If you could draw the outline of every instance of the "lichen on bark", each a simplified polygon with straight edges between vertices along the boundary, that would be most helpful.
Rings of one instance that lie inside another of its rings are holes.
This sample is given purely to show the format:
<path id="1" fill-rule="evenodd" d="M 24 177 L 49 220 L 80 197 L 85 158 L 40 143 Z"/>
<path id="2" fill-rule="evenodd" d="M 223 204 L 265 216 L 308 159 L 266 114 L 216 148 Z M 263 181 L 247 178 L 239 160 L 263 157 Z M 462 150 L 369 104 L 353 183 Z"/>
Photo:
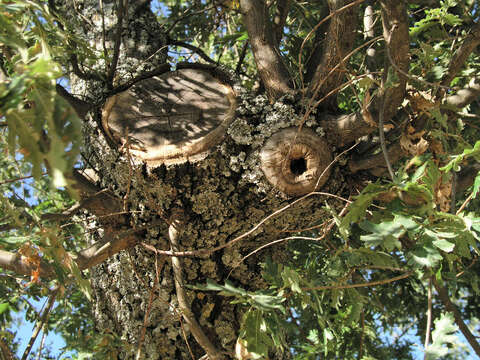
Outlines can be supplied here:
<path id="1" fill-rule="evenodd" d="M 158 167 L 147 172 L 145 164 L 127 159 L 127 155 L 107 146 L 96 121 L 90 120 L 85 124 L 89 161 L 101 176 L 102 186 L 110 189 L 121 199 L 128 193 L 131 226 L 148 227 L 143 242 L 163 250 L 169 249 L 166 234 L 168 224 L 160 219 L 167 218 L 172 208 L 183 208 L 187 219 L 180 242 L 182 250 L 208 249 L 225 243 L 246 232 L 274 211 L 291 201 L 268 182 L 259 166 L 259 152 L 269 135 L 296 124 L 301 118 L 294 106 L 283 100 L 271 106 L 259 98 L 244 94 L 238 116 L 223 143 L 215 147 L 205 159 L 197 162 Z M 237 244 L 212 254 L 207 258 L 183 258 L 184 279 L 190 284 L 203 283 L 208 278 L 222 283 L 229 272 L 233 269 L 230 279 L 240 286 L 251 289 L 264 287 L 259 262 L 268 256 L 283 262 L 288 258 L 284 246 L 270 247 L 240 263 L 245 254 L 272 240 L 286 236 L 280 231 L 305 227 L 329 214 L 321 207 L 326 198 L 312 196 L 290 208 L 266 223 L 257 231 Z M 100 329 L 112 329 L 130 344 L 137 344 L 151 290 L 143 285 L 143 281 L 153 288 L 155 282 L 155 255 L 137 245 L 128 255 L 122 252 L 93 270 L 93 284 L 96 300 L 96 317 Z M 144 348 L 146 359 L 187 358 L 187 352 L 181 328 L 169 259 L 163 259 L 156 306 L 151 308 Z M 200 320 L 204 330 L 221 349 L 232 351 L 244 309 L 212 294 L 198 294 L 187 290 L 194 312 Z M 341 183 L 338 169 L 334 181 L 327 183 L 324 190 L 336 193 Z M 190 337 L 190 344 L 200 356 L 202 352 Z M 248 144 L 239 139 L 251 138 L 252 142 Z M 126 352 L 124 358 L 133 357 Z"/>
<path id="2" fill-rule="evenodd" d="M 271 104 L 265 96 L 253 96 L 234 85 L 238 103 L 234 121 L 228 129 L 223 141 L 202 158 L 173 165 L 148 166 L 140 160 L 106 140 L 102 127 L 101 108 L 109 89 L 97 81 L 83 81 L 73 75 L 72 88 L 75 93 L 94 100 L 98 107 L 87 115 L 83 129 L 83 156 L 87 165 L 95 171 L 99 178 L 98 185 L 123 201 L 126 227 L 137 230 L 144 244 L 163 250 L 169 250 L 170 245 L 167 237 L 168 219 L 173 209 L 181 208 L 186 216 L 182 234 L 179 240 L 181 250 L 209 249 L 225 244 L 250 230 L 269 215 L 294 200 L 269 184 L 259 165 L 259 153 L 268 138 L 282 129 L 302 125 L 322 136 L 323 130 L 314 117 L 304 119 L 298 99 L 286 96 Z M 97 329 L 114 333 L 126 344 L 121 350 L 120 359 L 132 359 L 137 349 L 147 312 L 146 331 L 142 347 L 143 359 L 186 359 L 190 357 L 186 340 L 197 358 L 205 352 L 195 341 L 186 325 L 182 323 L 169 258 L 160 256 L 140 245 L 117 254 L 91 270 L 94 299 L 94 313 Z M 239 286 L 249 289 L 258 289 L 265 286 L 261 273 L 260 261 L 269 257 L 278 262 L 286 262 L 288 256 L 285 246 L 279 245 L 269 247 L 243 261 L 245 255 L 272 240 L 284 237 L 283 231 L 302 228 L 330 214 L 323 207 L 326 198 L 315 195 L 297 203 L 266 222 L 259 229 L 235 244 L 203 257 L 182 258 L 185 283 L 203 283 L 208 279 L 223 283 L 231 271 L 230 280 Z M 117 77 L 119 81 L 128 81 L 146 69 L 154 68 L 166 60 L 163 52 L 157 52 L 165 43 L 161 28 L 153 24 L 151 12 L 140 5 L 124 19 Z M 219 349 L 232 353 L 245 309 L 211 293 L 204 293 L 186 289 L 190 306 L 205 333 Z M 103 10 L 96 1 L 77 1 L 77 7 L 64 10 L 66 15 L 74 16 L 79 11 L 85 16 L 104 13 L 107 35 L 111 39 L 106 42 L 110 55 L 114 45 L 116 8 L 111 1 L 103 0 Z M 75 30 L 89 40 L 96 40 L 97 53 L 103 52 L 101 27 L 92 29 L 88 27 Z M 332 167 L 333 175 L 323 188 L 325 192 L 338 193 L 342 185 L 342 176 L 338 168 Z M 121 231 L 111 227 L 91 232 L 91 237 L 100 238 L 106 232 Z M 132 52 L 135 41 L 146 45 L 136 52 Z M 106 65 L 100 62 L 93 69 L 100 72 Z M 152 291 L 154 295 L 150 309 L 148 304 Z M 335 201 L 329 201 L 334 206 L 341 206 Z M 94 17 L 95 25 L 102 18 Z"/>

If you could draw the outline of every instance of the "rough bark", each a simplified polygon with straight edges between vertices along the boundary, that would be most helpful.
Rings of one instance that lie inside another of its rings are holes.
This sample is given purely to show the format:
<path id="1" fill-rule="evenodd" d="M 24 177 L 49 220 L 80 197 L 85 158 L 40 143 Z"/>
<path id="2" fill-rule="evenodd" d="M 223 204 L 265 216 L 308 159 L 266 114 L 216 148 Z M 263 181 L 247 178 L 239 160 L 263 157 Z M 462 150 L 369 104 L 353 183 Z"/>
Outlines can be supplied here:
<path id="1" fill-rule="evenodd" d="M 352 48 L 355 38 L 355 34 L 357 22 L 357 16 L 358 6 L 353 6 L 334 15 L 330 20 L 327 32 L 324 39 L 325 41 L 323 48 L 320 62 L 313 76 L 310 87 L 309 92 L 317 98 L 322 98 L 345 81 L 346 66 L 344 64 L 331 74 L 331 70 L 341 62 L 345 56 Z M 352 0 L 328 0 L 331 13 L 353 2 Z M 322 107 L 332 110 L 337 108 L 336 93 L 325 100 Z"/>
<path id="2" fill-rule="evenodd" d="M 101 10 L 96 0 L 76 1 L 77 7 L 65 10 L 67 15 L 80 11 L 83 18 L 92 19 L 93 26 L 78 27 L 76 31 L 89 39 L 100 53 L 114 54 L 119 46 L 118 64 L 112 84 L 91 80 L 85 81 L 73 75 L 72 88 L 85 99 L 95 99 L 96 108 L 85 116 L 83 156 L 99 177 L 95 185 L 77 175 L 85 196 L 91 195 L 97 185 L 114 199 L 112 208 L 100 205 L 97 220 L 90 225 L 93 239 L 101 245 L 125 231 L 135 232 L 124 240 L 130 245 L 141 242 L 145 246 L 138 246 L 113 254 L 106 248 L 103 253 L 111 257 L 91 269 L 94 294 L 94 317 L 98 330 L 111 331 L 125 342 L 119 358 L 133 359 L 142 338 L 140 353 L 144 359 L 189 359 L 191 350 L 197 359 L 207 353 L 216 354 L 216 349 L 232 356 L 244 309 L 210 293 L 193 291 L 179 284 L 178 273 L 160 250 L 168 250 L 171 245 L 168 239 L 169 220 L 173 211 L 180 208 L 184 214 L 182 233 L 174 247 L 176 251 L 207 250 L 200 256 L 183 257 L 181 262 L 174 261 L 181 269 L 184 284 L 204 283 L 208 278 L 222 283 L 227 277 L 237 285 L 250 289 L 263 287 L 259 262 L 268 256 L 279 262 L 285 262 L 287 255 L 281 246 L 271 246 L 242 262 L 242 257 L 251 251 L 281 236 L 283 231 L 304 228 L 330 214 L 321 207 L 327 201 L 333 207 L 343 207 L 339 200 L 327 197 L 323 193 L 342 194 L 346 182 L 342 171 L 349 171 L 336 165 L 329 167 L 330 175 L 321 192 L 296 202 L 267 179 L 260 166 L 262 149 L 270 138 L 284 129 L 292 128 L 301 123 L 313 137 L 324 138 L 326 131 L 331 131 L 330 144 L 346 144 L 373 130 L 357 115 L 327 118 L 319 122 L 313 116 L 303 120 L 302 106 L 289 96 L 273 101 L 280 96 L 290 92 L 288 74 L 274 45 L 269 23 L 254 22 L 266 14 L 263 2 L 240 1 L 258 69 L 270 97 L 249 95 L 236 85 L 231 86 L 237 96 L 235 118 L 229 125 L 222 142 L 212 148 L 206 157 L 180 163 L 147 165 L 138 157 L 128 151 L 128 144 L 122 147 L 109 140 L 102 126 L 102 108 L 107 97 L 125 90 L 147 74 L 166 71 L 162 53 L 157 52 L 167 41 L 145 3 L 117 10 L 115 2 L 103 1 Z M 109 65 L 116 61 L 98 64 L 97 72 L 111 74 Z M 123 217 L 105 216 L 118 207 L 129 214 Z M 98 254 L 99 246 L 92 245 L 85 255 Z M 255 228 L 269 215 L 281 208 L 285 209 Z M 118 11 L 122 11 L 122 26 L 118 25 Z M 205 342 L 198 328 L 209 340 L 211 346 Z M 186 314 L 191 325 L 183 324 Z M 102 46 L 104 32 L 106 51 Z M 123 29 L 119 42 L 118 29 Z M 249 235 L 238 238 L 253 229 Z M 234 240 L 234 245 L 226 246 Z"/>
<path id="3" fill-rule="evenodd" d="M 259 74 L 266 89 L 270 99 L 274 100 L 292 91 L 288 83 L 290 83 L 290 77 L 279 50 L 275 38 L 273 29 L 268 15 L 268 11 L 264 0 L 241 0 L 240 5 L 245 25 L 249 35 L 249 39 Z"/>
<path id="4" fill-rule="evenodd" d="M 406 7 L 406 3 L 402 1 L 390 0 L 382 0 L 381 3 L 383 31 L 385 41 L 386 51 L 385 61 L 386 69 L 392 67 L 392 73 L 396 75 L 396 80 L 390 79 L 392 83 L 385 89 L 383 102 L 385 105 L 383 109 L 383 114 L 385 121 L 389 121 L 396 113 L 404 98 L 407 80 L 405 75 L 408 71 L 409 61 L 409 42 L 408 21 Z"/>

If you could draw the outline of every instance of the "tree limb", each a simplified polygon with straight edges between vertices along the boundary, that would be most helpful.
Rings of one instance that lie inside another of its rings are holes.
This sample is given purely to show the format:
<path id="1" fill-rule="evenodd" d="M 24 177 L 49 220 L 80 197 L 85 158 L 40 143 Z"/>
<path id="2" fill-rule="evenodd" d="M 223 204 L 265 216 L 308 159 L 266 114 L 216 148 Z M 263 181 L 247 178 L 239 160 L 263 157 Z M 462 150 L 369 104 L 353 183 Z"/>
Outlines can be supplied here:
<path id="1" fill-rule="evenodd" d="M 390 0 L 381 0 L 381 10 L 383 28 L 383 32 L 386 44 L 387 59 L 385 68 L 388 68 L 388 62 L 392 62 L 397 78 L 392 87 L 387 87 L 384 94 L 385 100 L 384 119 L 388 121 L 395 115 L 404 98 L 407 78 L 403 73 L 408 73 L 409 59 L 409 34 L 406 4 L 404 1 Z M 401 69 L 401 72 L 396 69 Z"/>
<path id="2" fill-rule="evenodd" d="M 171 39 L 168 43 L 169 45 L 178 46 L 188 49 L 192 51 L 202 58 L 202 59 L 211 64 L 216 65 L 217 65 L 217 62 L 209 57 L 204 51 L 199 48 L 195 46 L 182 41 L 172 40 Z"/>
<path id="3" fill-rule="evenodd" d="M 124 14 L 126 10 L 128 2 L 128 0 L 123 0 L 118 0 L 117 11 L 117 27 L 115 36 L 113 54 L 111 63 L 108 72 L 106 81 L 109 89 L 113 89 L 113 81 L 117 67 L 120 53 L 120 49 L 122 37 L 123 25 Z M 124 4 L 125 1 L 127 4 Z"/>
<path id="4" fill-rule="evenodd" d="M 349 161 L 349 167 L 352 173 L 359 172 L 357 171 L 379 167 L 386 167 L 385 158 L 383 152 L 369 157 L 363 157 L 357 160 L 356 159 Z M 390 161 L 394 163 L 400 159 L 403 155 L 403 150 L 401 147 L 399 142 L 394 142 L 387 150 Z"/>
<path id="5" fill-rule="evenodd" d="M 374 32 L 375 19 L 373 5 L 371 4 L 372 0 L 368 0 L 364 12 L 363 20 L 364 28 L 364 37 L 366 40 L 369 39 L 374 38 L 375 33 Z M 373 44 L 372 46 L 367 49 L 366 54 L 366 63 L 367 71 L 371 72 L 375 72 L 377 68 L 376 57 L 376 50 Z"/>
<path id="6" fill-rule="evenodd" d="M 198 343 L 206 352 L 210 360 L 222 359 L 223 357 L 219 350 L 215 346 L 205 334 L 196 319 L 190 307 L 184 287 L 183 272 L 181 261 L 178 257 L 172 255 L 171 259 L 175 285 L 178 303 L 183 317 L 185 321 L 189 326 L 191 332 Z M 183 212 L 178 210 L 170 217 L 171 224 L 168 231 L 172 251 L 178 252 L 179 250 L 178 238 L 181 232 L 181 228 L 183 220 Z"/>
<path id="7" fill-rule="evenodd" d="M 325 44 L 322 50 L 322 58 L 314 73 L 308 92 L 316 97 L 322 97 L 343 83 L 345 76 L 345 65 L 343 64 L 333 73 L 329 72 L 332 68 L 343 62 L 344 57 L 352 47 L 355 39 L 357 12 L 357 5 L 349 7 L 340 11 L 339 10 L 352 3 L 356 2 L 352 0 L 328 0 L 330 10 L 330 14 L 335 14 L 330 19 L 326 36 L 325 37 Z M 336 97 L 336 93 L 326 100 L 326 107 L 337 110 Z"/>
<path id="8" fill-rule="evenodd" d="M 447 311 L 452 312 L 456 323 L 460 330 L 476 353 L 480 358 L 480 345 L 477 341 L 476 337 L 472 334 L 470 330 L 463 320 L 460 312 L 456 306 L 452 303 L 449 297 L 447 289 L 438 283 L 434 276 L 432 277 L 433 283 L 437 292 L 439 297 Z"/>
<path id="9" fill-rule="evenodd" d="M 293 91 L 289 85 L 290 81 L 288 70 L 284 63 L 281 55 L 275 43 L 272 27 L 269 19 L 265 1 L 261 0 L 240 0 L 240 6 L 243 16 L 243 20 L 248 32 L 251 47 L 260 77 L 267 91 L 267 94 L 271 101 Z"/>
<path id="10" fill-rule="evenodd" d="M 93 105 L 78 98 L 68 92 L 64 87 L 59 84 L 56 84 L 56 93 L 66 100 L 72 107 L 80 118 L 83 119 L 91 108 L 93 107 Z"/>
<path id="11" fill-rule="evenodd" d="M 458 90 L 456 94 L 448 96 L 445 101 L 448 105 L 454 106 L 458 108 L 462 108 L 466 106 L 476 100 L 480 95 L 480 78 L 476 77 L 471 79 L 468 86 L 466 88 Z"/>
<path id="12" fill-rule="evenodd" d="M 356 112 L 348 115 L 332 116 L 326 116 L 319 120 L 320 124 L 326 133 L 328 133 L 328 140 L 340 147 L 353 142 L 360 137 L 367 135 L 375 131 L 376 127 L 372 126 L 366 122 L 360 112 Z"/>
<path id="13" fill-rule="evenodd" d="M 6 359 L 4 360 L 15 360 L 16 358 L 16 357 L 5 342 L 4 341 L 4 340 L 0 338 L 0 347 L 2 356 Z"/>
<path id="14" fill-rule="evenodd" d="M 465 63 L 468 57 L 475 49 L 480 43 L 480 21 L 472 27 L 471 31 L 457 50 L 451 60 L 447 72 L 442 80 L 441 85 L 445 86 L 449 86 L 451 82 L 455 77 Z"/>
<path id="15" fill-rule="evenodd" d="M 244 44 L 240 53 L 238 61 L 235 69 L 235 73 L 238 75 L 241 71 L 241 67 L 246 56 L 249 44 L 248 39 Z"/>
<path id="16" fill-rule="evenodd" d="M 103 79 L 97 73 L 93 72 L 87 73 L 80 69 L 77 56 L 76 54 L 72 54 L 70 57 L 70 63 L 72 66 L 72 70 L 75 75 L 79 78 L 83 80 L 89 81 L 93 80 L 94 81 L 103 81 Z"/>
<path id="17" fill-rule="evenodd" d="M 69 254 L 76 262 L 79 269 L 84 270 L 97 265 L 122 250 L 127 249 L 133 246 L 138 242 L 139 238 L 135 233 L 144 229 L 131 229 L 116 236 L 110 235 L 112 237 L 104 236 L 102 240 L 83 250 L 75 254 Z M 29 276 L 34 272 L 39 271 L 39 277 L 45 279 L 50 279 L 54 278 L 56 273 L 52 265 L 43 261 L 37 265 L 21 254 L 0 250 L 0 267 L 14 272 L 19 275 Z"/>
<path id="18" fill-rule="evenodd" d="M 160 75 L 169 71 L 170 71 L 170 65 L 165 63 L 160 65 L 155 69 L 150 71 L 144 72 L 123 84 L 117 86 L 110 90 L 106 95 L 107 97 L 115 95 L 128 89 L 136 83 L 140 81 L 151 77 Z"/>
<path id="19" fill-rule="evenodd" d="M 41 330 L 44 326 L 47 320 L 51 310 L 53 306 L 57 295 L 60 289 L 57 287 L 50 296 L 48 303 L 45 309 L 37 323 L 33 333 L 21 359 L 22 360 L 26 360 L 38 335 Z"/>
<path id="20" fill-rule="evenodd" d="M 274 31 L 274 42 L 277 48 L 279 46 L 283 36 L 283 31 L 287 18 L 291 4 L 291 0 L 277 0 L 276 5 L 276 11 L 273 23 Z"/>
<path id="21" fill-rule="evenodd" d="M 84 208 L 96 216 L 104 216 L 113 213 L 117 213 L 122 211 L 122 204 L 120 200 L 108 191 L 101 189 L 93 183 L 77 169 L 74 169 L 70 178 L 74 181 L 73 188 L 79 192 L 80 198 L 85 200 L 83 204 Z M 118 218 L 115 220 L 118 222 Z"/>

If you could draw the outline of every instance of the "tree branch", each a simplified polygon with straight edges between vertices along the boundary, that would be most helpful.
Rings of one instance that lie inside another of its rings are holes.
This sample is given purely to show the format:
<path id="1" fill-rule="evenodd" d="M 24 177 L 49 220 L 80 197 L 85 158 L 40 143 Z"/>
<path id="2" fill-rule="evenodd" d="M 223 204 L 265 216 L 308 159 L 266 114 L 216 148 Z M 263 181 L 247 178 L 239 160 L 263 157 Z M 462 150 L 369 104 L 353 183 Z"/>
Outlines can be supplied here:
<path id="1" fill-rule="evenodd" d="M 53 306 L 57 295 L 60 289 L 57 287 L 50 296 L 48 303 L 45 309 L 40 318 L 37 322 L 35 329 L 25 350 L 21 359 L 22 360 L 26 360 L 38 335 L 41 330 L 44 326 L 47 320 L 51 310 Z"/>
<path id="2" fill-rule="evenodd" d="M 364 30 L 364 37 L 366 40 L 374 38 L 375 33 L 374 32 L 375 19 L 373 5 L 371 4 L 372 0 L 368 0 L 367 5 L 365 9 L 363 18 Z M 366 54 L 366 67 L 369 72 L 375 72 L 377 68 L 376 57 L 376 50 L 373 44 L 372 46 L 367 49 Z"/>
<path id="3" fill-rule="evenodd" d="M 387 58 L 385 62 L 385 72 L 390 61 L 394 66 L 394 70 L 398 79 L 392 87 L 387 87 L 384 94 L 385 100 L 384 118 L 388 121 L 395 115 L 404 98 L 407 78 L 403 73 L 408 73 L 409 59 L 409 36 L 408 21 L 406 7 L 406 3 L 402 1 L 392 0 L 380 0 L 382 12 L 381 10 L 383 28 L 383 32 L 386 44 Z"/>
<path id="4" fill-rule="evenodd" d="M 425 351 L 424 360 L 428 359 L 427 358 L 427 349 L 429 344 L 432 320 L 432 277 L 430 277 L 428 287 L 427 311 L 427 315 L 426 332 L 425 336 L 424 349 Z"/>
<path id="5" fill-rule="evenodd" d="M 442 80 L 441 85 L 445 86 L 449 86 L 451 82 L 455 77 L 465 63 L 468 57 L 475 49 L 480 43 L 480 21 L 472 27 L 471 31 L 457 50 L 451 60 L 449 66 L 449 68 Z"/>
<path id="6" fill-rule="evenodd" d="M 80 69 L 77 56 L 76 54 L 72 54 L 70 57 L 70 63 L 72 66 L 72 70 L 75 75 L 79 78 L 86 81 L 103 81 L 103 80 L 97 73 L 93 72 L 87 73 Z"/>
<path id="7" fill-rule="evenodd" d="M 275 43 L 272 27 L 268 16 L 268 12 L 264 0 L 240 0 L 240 6 L 244 23 L 247 29 L 251 46 L 258 72 L 267 91 L 267 94 L 271 101 L 293 91 L 289 85 L 290 81 L 288 70 L 284 63 L 281 55 Z"/>
<path id="8" fill-rule="evenodd" d="M 209 359 L 214 360 L 224 358 L 219 351 L 204 333 L 191 310 L 184 287 L 183 272 L 181 261 L 178 257 L 172 255 L 171 259 L 177 297 L 178 303 L 183 317 L 194 337 L 199 344 L 206 352 Z M 183 212 L 177 209 L 170 218 L 171 224 L 168 231 L 172 251 L 178 252 L 179 250 L 178 238 L 181 232 L 181 228 L 183 220 Z"/>
<path id="9" fill-rule="evenodd" d="M 170 65 L 165 63 L 166 64 L 162 64 L 153 70 L 145 72 L 122 84 L 115 87 L 108 92 L 106 96 L 109 97 L 124 91 L 128 89 L 136 83 L 140 81 L 151 77 L 160 75 L 169 71 L 170 71 Z"/>
<path id="10" fill-rule="evenodd" d="M 128 4 L 128 0 L 118 0 L 117 13 L 117 26 L 114 43 L 114 47 L 112 59 L 107 76 L 106 82 L 109 89 L 113 89 L 113 81 L 117 67 L 120 53 L 120 49 L 122 37 L 123 25 L 124 12 L 126 11 L 126 6 L 124 6 L 124 1 Z"/>
<path id="11" fill-rule="evenodd" d="M 457 308 L 451 301 L 449 297 L 447 289 L 439 284 L 435 278 L 436 277 L 432 277 L 433 283 L 438 294 L 440 299 L 447 311 L 452 312 L 456 323 L 460 330 L 476 353 L 480 358 L 480 345 L 463 320 L 460 312 Z"/>
<path id="12" fill-rule="evenodd" d="M 113 237 L 104 236 L 104 238 L 91 246 L 75 254 L 71 253 L 70 255 L 76 262 L 79 269 L 84 270 L 97 265 L 122 250 L 132 247 L 138 242 L 139 238 L 135 233 L 144 229 L 132 229 Z M 45 279 L 50 279 L 54 278 L 56 273 L 52 265 L 43 261 L 37 265 L 24 256 L 16 253 L 0 250 L 0 267 L 14 272 L 19 275 L 29 276 L 34 272 L 39 271 L 39 277 Z"/>
<path id="13" fill-rule="evenodd" d="M 322 51 L 322 58 L 314 73 L 308 92 L 316 97 L 322 97 L 343 83 L 345 76 L 345 64 L 341 64 L 335 72 L 331 73 L 330 70 L 342 62 L 345 56 L 353 46 L 355 38 L 357 11 L 357 5 L 344 8 L 344 7 L 356 1 L 350 0 L 328 0 L 330 10 L 330 14 L 334 14 L 330 20 L 325 38 L 325 44 Z M 327 107 L 336 110 L 336 93 L 327 99 L 325 103 Z"/>
<path id="14" fill-rule="evenodd" d="M 320 119 L 320 124 L 326 133 L 328 133 L 328 141 L 334 143 L 340 147 L 353 142 L 360 137 L 367 135 L 375 131 L 376 127 L 372 126 L 366 122 L 360 112 L 356 112 L 348 115 L 332 116 L 326 116 Z"/>
<path id="15" fill-rule="evenodd" d="M 369 157 L 363 157 L 357 160 L 356 159 L 349 161 L 349 167 L 352 173 L 359 172 L 357 171 L 364 170 L 379 167 L 386 167 L 385 158 L 383 152 Z M 401 147 L 399 142 L 396 142 L 390 146 L 387 151 L 390 160 L 393 164 L 400 159 L 403 155 L 403 150 Z"/>
<path id="16" fill-rule="evenodd" d="M 243 46 L 240 54 L 238 60 L 235 70 L 236 75 L 240 74 L 241 70 L 241 67 L 246 56 L 249 44 L 248 39 L 244 44 Z"/>
<path id="17" fill-rule="evenodd" d="M 277 0 L 276 5 L 276 11 L 274 19 L 274 42 L 276 47 L 278 47 L 281 41 L 283 36 L 283 32 L 291 4 L 291 0 Z"/>
<path id="18" fill-rule="evenodd" d="M 2 356 L 6 359 L 4 360 L 15 360 L 16 358 L 16 357 L 5 342 L 4 341 L 4 340 L 0 338 L 0 347 Z"/>
<path id="19" fill-rule="evenodd" d="M 202 59 L 211 64 L 216 65 L 217 65 L 217 62 L 209 57 L 204 51 L 199 48 L 195 46 L 182 41 L 172 40 L 168 41 L 168 45 L 179 46 L 188 49 L 192 51 L 202 58 Z"/>
<path id="20" fill-rule="evenodd" d="M 466 88 L 458 90 L 456 94 L 448 96 L 445 101 L 448 105 L 454 106 L 458 108 L 462 108 L 466 106 L 476 100 L 480 95 L 480 78 L 476 77 L 471 80 Z"/>
<path id="21" fill-rule="evenodd" d="M 64 87 L 59 84 L 56 84 L 56 93 L 66 100 L 72 107 L 75 111 L 79 117 L 83 119 L 91 108 L 93 107 L 93 105 L 78 98 L 68 92 Z"/>

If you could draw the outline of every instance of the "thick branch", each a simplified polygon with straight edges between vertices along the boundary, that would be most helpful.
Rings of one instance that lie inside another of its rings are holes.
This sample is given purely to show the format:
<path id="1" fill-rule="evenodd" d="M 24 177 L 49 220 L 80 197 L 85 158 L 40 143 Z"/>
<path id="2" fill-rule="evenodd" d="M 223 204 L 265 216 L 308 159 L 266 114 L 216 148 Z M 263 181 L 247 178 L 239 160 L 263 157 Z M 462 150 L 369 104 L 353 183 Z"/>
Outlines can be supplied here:
<path id="1" fill-rule="evenodd" d="M 442 80 L 441 85 L 445 86 L 449 86 L 451 82 L 464 65 L 468 57 L 480 43 L 480 22 L 473 26 L 471 33 L 467 36 L 455 53 L 450 62 L 448 71 Z"/>
<path id="2" fill-rule="evenodd" d="M 454 106 L 458 108 L 462 108 L 466 106 L 474 101 L 480 97 L 480 78 L 473 78 L 467 87 L 463 89 L 457 90 L 456 94 L 448 96 L 446 99 L 446 103 L 449 105 Z"/>
<path id="3" fill-rule="evenodd" d="M 320 124 L 328 135 L 328 141 L 335 144 L 340 147 L 353 142 L 360 137 L 367 135 L 375 131 L 377 128 L 372 126 L 364 120 L 363 116 L 358 112 L 350 114 L 335 117 L 333 116 L 328 116 L 320 120 Z"/>
<path id="4" fill-rule="evenodd" d="M 194 337 L 199 344 L 206 352 L 209 359 L 214 360 L 224 358 L 221 354 L 205 334 L 196 319 L 190 307 L 184 287 L 183 270 L 180 258 L 173 255 L 171 259 L 178 303 L 183 317 L 188 325 Z M 169 228 L 169 237 L 171 245 L 171 250 L 177 252 L 179 249 L 178 238 L 181 232 L 183 212 L 178 211 L 171 216 L 171 224 Z"/>
<path id="5" fill-rule="evenodd" d="M 330 73 L 331 69 L 341 63 L 346 54 L 351 50 L 355 39 L 357 19 L 357 6 L 352 6 L 341 11 L 337 11 L 346 5 L 355 2 L 352 0 L 329 0 L 330 13 L 335 15 L 331 17 L 328 28 L 322 53 L 322 58 L 314 73 L 309 90 L 310 95 L 315 94 L 320 98 L 324 96 L 344 82 L 346 69 L 345 64 L 341 64 L 335 72 Z M 337 109 L 336 98 L 336 93 L 326 100 L 326 106 L 333 109 Z"/>
<path id="6" fill-rule="evenodd" d="M 137 230 L 129 230 L 115 237 L 109 238 L 105 236 L 102 240 L 76 254 L 69 254 L 76 262 L 79 269 L 84 270 L 97 265 L 120 251 L 134 246 L 139 239 L 135 233 Z M 26 257 L 16 253 L 0 250 L 0 267 L 14 272 L 19 275 L 29 276 L 34 272 L 39 271 L 40 278 L 51 279 L 55 277 L 55 271 L 53 266 L 46 262 L 42 262 L 38 265 Z"/>
<path id="7" fill-rule="evenodd" d="M 383 152 L 378 154 L 365 158 L 351 160 L 349 163 L 349 167 L 352 173 L 362 170 L 374 168 L 379 167 L 386 167 L 385 158 Z M 404 154 L 399 142 L 396 142 L 388 148 L 387 153 L 388 151 L 389 160 L 393 163 L 401 159 Z"/>
<path id="8" fill-rule="evenodd" d="M 57 83 L 56 87 L 56 91 L 58 95 L 59 95 L 67 101 L 73 108 L 79 117 L 83 119 L 91 108 L 92 108 L 92 104 L 91 104 L 80 99 L 74 96 L 67 91 L 64 87 Z"/>
<path id="9" fill-rule="evenodd" d="M 274 38 L 275 44 L 278 48 L 283 36 L 283 31 L 287 18 L 291 3 L 291 0 L 277 0 L 277 7 L 274 19 Z"/>
<path id="10" fill-rule="evenodd" d="M 266 89 L 270 100 L 274 100 L 292 91 L 289 85 L 290 77 L 281 55 L 278 49 L 275 45 L 274 36 L 271 24 L 269 20 L 267 8 L 263 0 L 240 0 L 240 5 L 245 25 L 247 29 L 252 50 L 259 74 Z"/>
<path id="11" fill-rule="evenodd" d="M 115 37 L 114 47 L 112 59 L 108 72 L 107 77 L 107 85 L 110 89 L 113 88 L 113 82 L 118 63 L 120 53 L 120 49 L 122 37 L 123 25 L 124 14 L 125 10 L 124 3 L 125 0 L 118 0 L 117 11 L 117 27 Z"/>
<path id="12" fill-rule="evenodd" d="M 81 198 L 86 201 L 82 204 L 83 207 L 96 216 L 104 216 L 109 214 L 121 212 L 123 208 L 121 201 L 109 192 L 101 189 L 94 184 L 78 170 L 74 170 L 71 176 L 75 183 L 73 186 L 79 193 Z M 115 221 L 119 221 L 118 217 Z"/>
<path id="13" fill-rule="evenodd" d="M 397 79 L 393 82 L 392 86 L 385 89 L 385 100 L 384 117 L 387 122 L 395 115 L 404 98 L 407 77 L 400 72 L 396 70 L 397 68 L 406 73 L 408 72 L 409 62 L 409 34 L 406 4 L 404 1 L 392 0 L 381 0 L 383 30 L 386 46 L 387 58 L 385 68 L 386 72 L 390 62 L 394 63 L 393 70 L 396 74 Z"/>
<path id="14" fill-rule="evenodd" d="M 15 360 L 16 358 L 15 356 L 8 346 L 4 341 L 5 340 L 0 339 L 0 345 L 1 353 L 2 355 L 5 360 Z"/>
<path id="15" fill-rule="evenodd" d="M 463 320 L 460 312 L 457 308 L 451 301 L 449 297 L 447 289 L 439 284 L 435 278 L 436 277 L 432 277 L 435 288 L 438 294 L 440 299 L 445 307 L 449 312 L 452 312 L 456 323 L 460 330 L 476 353 L 480 358 L 480 345 L 475 337 L 471 332 Z"/>

